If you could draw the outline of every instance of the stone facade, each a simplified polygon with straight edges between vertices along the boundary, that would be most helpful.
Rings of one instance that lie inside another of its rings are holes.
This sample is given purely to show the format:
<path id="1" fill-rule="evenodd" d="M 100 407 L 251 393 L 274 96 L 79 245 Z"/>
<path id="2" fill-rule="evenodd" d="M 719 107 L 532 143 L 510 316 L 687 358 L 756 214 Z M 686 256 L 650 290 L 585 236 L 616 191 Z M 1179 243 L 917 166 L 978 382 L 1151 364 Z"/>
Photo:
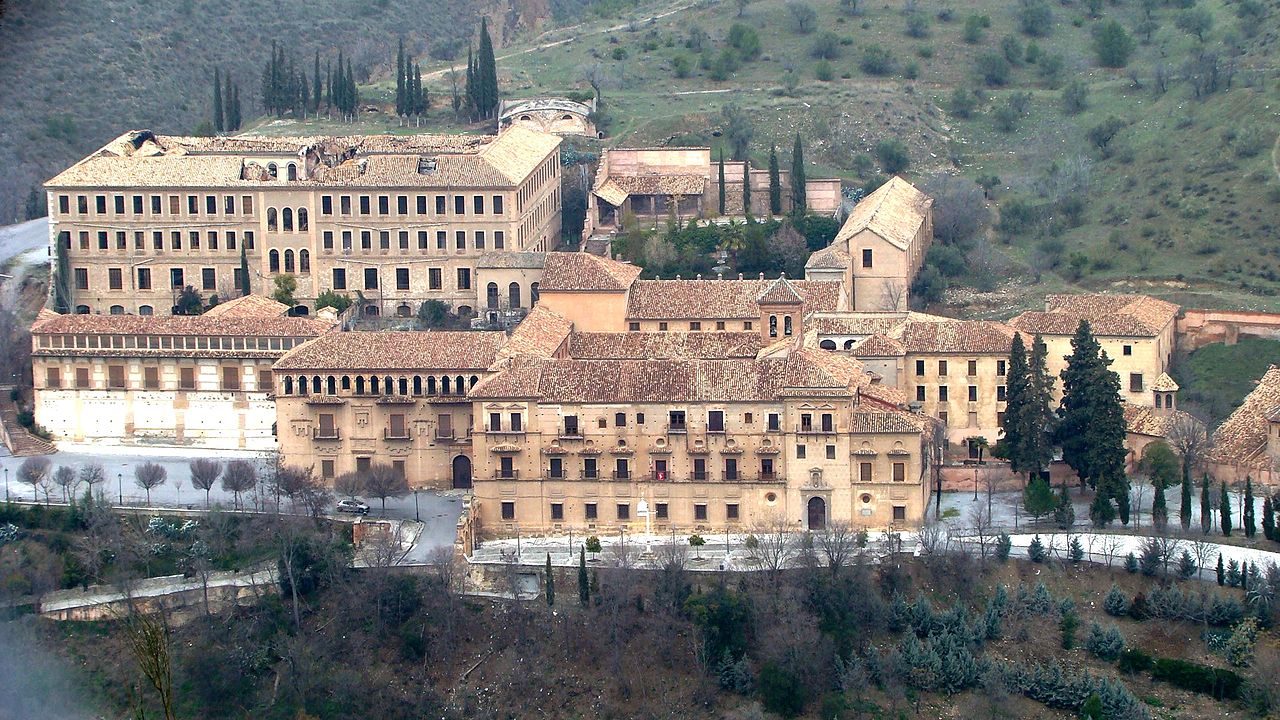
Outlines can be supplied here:
<path id="1" fill-rule="evenodd" d="M 52 249 L 61 241 L 69 258 L 72 307 L 79 313 L 167 314 L 184 286 L 224 298 L 239 295 L 241 253 L 246 254 L 252 291 L 269 292 L 275 277 L 285 273 L 297 279 L 296 297 L 304 304 L 325 290 L 365 296 L 382 313 L 412 314 L 423 300 L 436 298 L 468 313 L 475 308 L 477 260 L 488 252 L 545 252 L 558 242 L 561 208 L 559 138 L 516 126 L 497 136 L 357 136 L 333 138 L 171 137 L 140 131 L 127 133 L 47 182 Z"/>
<path id="2" fill-rule="evenodd" d="M 60 440 L 103 443 L 152 442 L 266 450 L 274 448 L 276 413 L 271 397 L 272 363 L 292 348 L 331 330 L 333 321 L 283 317 L 286 307 L 256 295 L 223 304 L 203 316 L 64 316 L 43 310 L 32 329 L 35 418 Z"/>
<path id="3" fill-rule="evenodd" d="M 604 136 L 597 129 L 592 119 L 597 103 L 593 98 L 585 103 L 558 97 L 542 97 L 501 101 L 498 114 L 498 131 L 516 125 L 541 132 L 563 136 L 582 136 L 596 138 Z"/>

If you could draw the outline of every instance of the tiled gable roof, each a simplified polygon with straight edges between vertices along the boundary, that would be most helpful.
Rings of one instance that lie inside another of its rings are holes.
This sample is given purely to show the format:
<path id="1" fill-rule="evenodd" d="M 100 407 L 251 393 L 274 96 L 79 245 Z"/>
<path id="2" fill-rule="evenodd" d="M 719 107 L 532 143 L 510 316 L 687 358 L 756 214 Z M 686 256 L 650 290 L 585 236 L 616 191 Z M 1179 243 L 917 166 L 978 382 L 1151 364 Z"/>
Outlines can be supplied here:
<path id="1" fill-rule="evenodd" d="M 613 183 L 617 188 L 627 195 L 701 196 L 704 192 L 707 181 L 699 174 L 641 174 L 639 175 L 611 175 L 607 182 Z"/>
<path id="2" fill-rule="evenodd" d="M 477 260 L 476 267 L 483 269 L 541 269 L 545 267 L 547 253 L 527 251 L 499 251 L 486 253 Z"/>
<path id="3" fill-rule="evenodd" d="M 583 252 L 554 252 L 547 254 L 544 271 L 540 285 L 540 292 L 569 291 L 608 291 L 617 292 L 626 291 L 643 270 L 638 266 Z"/>
<path id="4" fill-rule="evenodd" d="M 806 270 L 815 269 L 843 269 L 849 267 L 851 263 L 851 257 L 847 248 L 847 243 L 840 242 L 832 244 L 811 254 L 805 265 Z"/>
<path id="5" fill-rule="evenodd" d="M 798 305 L 803 304 L 803 299 L 794 286 L 787 278 L 781 276 L 768 285 L 756 300 L 757 304 L 764 305 Z"/>
<path id="6" fill-rule="evenodd" d="M 701 359 L 754 358 L 759 350 L 761 341 L 759 334 L 751 332 L 651 332 L 593 333 L 574 333 L 569 340 L 569 356 L 575 359 Z"/>
<path id="7" fill-rule="evenodd" d="M 526 317 L 520 322 L 502 347 L 497 356 L 499 360 L 524 355 L 543 357 L 552 357 L 560 351 L 571 334 L 573 325 L 570 321 L 541 304 L 536 304 Z"/>
<path id="8" fill-rule="evenodd" d="M 1179 391 L 1180 387 L 1173 378 L 1163 371 L 1156 379 L 1151 386 L 1151 390 L 1158 392 L 1174 392 Z"/>
<path id="9" fill-rule="evenodd" d="M 682 280 L 637 280 L 632 285 L 628 301 L 627 318 L 635 320 L 730 319 L 758 319 L 760 315 L 758 299 L 774 281 L 764 280 Z M 803 313 L 835 311 L 840 305 L 840 283 L 828 281 L 791 281 L 786 282 L 804 301 Z"/>
<path id="10" fill-rule="evenodd" d="M 900 177 L 895 176 L 859 202 L 837 234 L 834 243 L 847 245 L 850 238 L 866 229 L 873 232 L 898 248 L 905 250 L 913 243 L 932 205 L 931 198 Z"/>
<path id="11" fill-rule="evenodd" d="M 65 315 L 50 312 L 37 318 L 31 329 L 32 334 L 221 336 L 260 337 L 287 337 L 302 338 L 318 336 L 328 332 L 335 324 L 324 320 L 298 317 L 217 315 L 183 316 L 157 315 L 148 316 L 79 314 Z"/>
<path id="12" fill-rule="evenodd" d="M 899 341 L 881 334 L 875 334 L 867 337 L 855 344 L 851 351 L 855 357 L 899 357 L 905 355 L 907 348 Z"/>
<path id="13" fill-rule="evenodd" d="M 908 353 L 965 353 L 1009 355 L 1015 330 L 1004 323 L 984 321 L 937 319 L 926 321 L 909 320 L 889 333 L 890 337 L 900 340 Z"/>
<path id="14" fill-rule="evenodd" d="M 203 317 L 278 317 L 283 316 L 289 311 L 290 307 L 271 298 L 264 296 L 251 294 L 220 303 L 204 313 Z"/>
<path id="15" fill-rule="evenodd" d="M 1049 295 L 1046 302 L 1047 312 L 1025 312 L 1010 320 L 1009 324 L 1024 332 L 1057 335 L 1073 335 L 1081 320 L 1088 320 L 1095 335 L 1105 336 L 1154 337 L 1175 320 L 1180 308 L 1174 304 L 1146 296 L 1104 293 L 1075 295 Z"/>
<path id="16" fill-rule="evenodd" d="M 1151 437 L 1164 438 L 1168 437 L 1177 419 L 1191 416 L 1183 411 L 1158 411 L 1153 407 L 1124 402 L 1123 409 L 1127 432 Z"/>
<path id="17" fill-rule="evenodd" d="M 315 370 L 394 371 L 425 370 L 485 370 L 493 364 L 505 339 L 503 332 L 479 332 L 393 331 L 361 332 L 333 332 L 295 347 L 273 366 L 279 370 Z"/>
<path id="18" fill-rule="evenodd" d="M 1244 399 L 1241 405 L 1214 431 L 1210 459 L 1223 464 L 1272 469 L 1274 465 L 1266 451 L 1269 426 L 1268 418 L 1280 407 L 1280 369 L 1272 364 L 1259 380 L 1256 386 Z"/>

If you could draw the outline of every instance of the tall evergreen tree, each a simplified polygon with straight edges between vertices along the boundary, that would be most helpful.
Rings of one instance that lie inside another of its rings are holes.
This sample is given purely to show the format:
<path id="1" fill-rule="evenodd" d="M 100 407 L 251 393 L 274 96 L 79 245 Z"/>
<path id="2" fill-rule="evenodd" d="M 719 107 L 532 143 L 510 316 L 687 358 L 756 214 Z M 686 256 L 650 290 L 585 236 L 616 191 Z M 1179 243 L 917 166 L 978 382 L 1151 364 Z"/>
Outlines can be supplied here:
<path id="1" fill-rule="evenodd" d="M 224 85 L 222 94 L 222 98 L 224 109 L 224 123 L 226 131 L 237 131 L 239 127 L 236 117 L 235 98 L 235 88 L 232 81 L 231 75 L 229 72 L 223 75 L 223 79 Z"/>
<path id="2" fill-rule="evenodd" d="M 996 445 L 995 454 L 1009 461 L 1011 470 L 1018 474 L 1027 474 L 1038 469 L 1029 467 L 1025 460 L 1024 446 L 1026 439 L 1023 420 L 1030 397 L 1029 370 L 1025 346 L 1020 334 L 1014 334 L 1007 364 L 1005 381 L 1006 389 L 1005 395 L 1006 407 L 1002 417 L 1003 436 Z"/>
<path id="3" fill-rule="evenodd" d="M 48 212 L 47 207 L 47 196 L 36 187 L 32 187 L 27 198 L 25 208 L 25 220 L 31 220 L 47 216 Z"/>
<path id="4" fill-rule="evenodd" d="M 479 85 L 475 60 L 471 46 L 468 50 L 467 68 L 465 86 L 465 112 L 469 119 L 475 119 L 476 113 L 476 109 L 479 105 Z"/>
<path id="5" fill-rule="evenodd" d="M 584 607 L 589 603 L 589 584 L 585 558 L 585 550 L 580 547 L 580 560 L 578 568 L 578 589 L 580 605 Z"/>
<path id="6" fill-rule="evenodd" d="M 1232 518 L 1230 506 L 1230 499 L 1225 481 L 1220 484 L 1220 509 L 1221 529 L 1225 537 L 1230 537 L 1232 529 Z"/>
<path id="7" fill-rule="evenodd" d="M 322 99 L 322 80 L 318 49 L 314 54 L 313 71 L 312 102 L 312 106 L 311 110 L 313 114 L 318 115 Z"/>
<path id="8" fill-rule="evenodd" d="M 408 116 L 407 90 L 405 81 L 406 75 L 404 43 L 403 36 L 399 40 L 396 62 L 396 89 L 395 102 L 396 114 L 399 119 Z"/>
<path id="9" fill-rule="evenodd" d="M 1256 533 L 1256 527 L 1254 501 L 1254 496 L 1251 476 L 1247 476 L 1243 501 L 1242 520 L 1242 525 L 1246 538 L 1253 538 Z"/>
<path id="10" fill-rule="evenodd" d="M 723 150 L 719 152 L 718 165 L 718 204 L 719 214 L 723 217 L 726 213 L 726 183 L 724 157 Z"/>
<path id="11" fill-rule="evenodd" d="M 1200 498 L 1200 503 L 1201 525 L 1202 533 L 1208 534 L 1212 526 L 1212 506 L 1210 480 L 1207 472 L 1202 479 Z"/>
<path id="12" fill-rule="evenodd" d="M 792 212 L 797 215 L 802 215 L 807 211 L 806 182 L 802 142 L 799 133 L 797 133 L 794 144 L 792 156 L 792 165 L 790 178 L 792 201 Z"/>
<path id="13" fill-rule="evenodd" d="M 780 171 L 776 149 L 776 145 L 772 145 L 770 150 L 769 161 L 769 199 L 770 215 L 775 216 L 782 214 L 782 199 L 780 183 Z"/>
<path id="14" fill-rule="evenodd" d="M 63 314 L 70 314 L 72 305 L 71 282 L 71 269 L 69 263 L 68 250 L 69 238 L 65 241 L 60 239 L 57 243 L 55 274 L 52 285 L 54 311 Z"/>
<path id="15" fill-rule="evenodd" d="M 1067 367 L 1062 371 L 1063 397 L 1059 410 L 1060 424 L 1057 435 L 1063 452 L 1063 460 L 1078 473 L 1082 487 L 1086 485 L 1098 489 L 1104 486 L 1103 480 L 1124 479 L 1126 450 L 1124 446 L 1125 426 L 1119 392 L 1119 377 L 1109 369 L 1111 362 L 1094 337 L 1089 322 L 1082 320 L 1071 342 L 1073 352 L 1067 359 Z M 1123 500 L 1117 495 L 1112 495 L 1119 503 Z M 1124 494 L 1127 502 L 1127 479 Z M 1119 491 L 1111 487 L 1108 492 Z"/>
<path id="16" fill-rule="evenodd" d="M 478 108 L 481 118 L 493 118 L 496 112 L 499 97 L 496 67 L 496 59 L 492 42 L 487 26 L 487 18 L 482 16 L 477 62 L 477 70 L 480 76 L 480 85 L 482 94 L 480 98 L 481 104 Z"/>
<path id="17" fill-rule="evenodd" d="M 242 126 L 242 117 L 239 87 L 238 84 L 233 87 L 232 106 L 233 128 L 238 131 Z"/>
<path id="18" fill-rule="evenodd" d="M 1275 529 L 1276 531 L 1274 508 L 1271 495 L 1269 494 L 1264 496 L 1264 500 L 1262 512 L 1262 525 L 1264 538 L 1271 541 L 1276 541 Z"/>
<path id="19" fill-rule="evenodd" d="M 545 597 L 548 607 L 553 607 L 555 603 L 555 593 L 554 578 L 549 551 L 546 555 L 545 574 Z"/>
<path id="20" fill-rule="evenodd" d="M 751 202 L 750 160 L 743 160 L 743 211 L 745 217 L 750 218 L 752 213 Z"/>
<path id="21" fill-rule="evenodd" d="M 351 60 L 348 58 L 346 72 L 344 96 L 346 102 L 348 115 L 350 119 L 354 120 L 358 111 L 359 99 L 359 93 L 355 82 L 353 69 Z"/>
<path id="22" fill-rule="evenodd" d="M 415 76 L 414 80 L 416 101 L 416 115 L 420 116 L 424 115 L 428 112 L 430 105 L 430 98 L 427 90 L 422 83 L 422 77 L 420 64 L 416 63 L 414 71 Z"/>
<path id="23" fill-rule="evenodd" d="M 219 69 L 215 67 L 213 105 L 213 123 L 215 131 L 222 132 L 227 129 L 224 118 L 224 105 L 223 98 L 222 83 Z"/>
<path id="24" fill-rule="evenodd" d="M 1184 531 L 1189 530 L 1191 523 L 1192 505 L 1191 479 L 1188 472 L 1184 472 L 1180 489 L 1181 493 L 1180 498 L 1180 523 Z"/>
<path id="25" fill-rule="evenodd" d="M 251 294 L 251 284 L 246 250 L 244 244 L 241 244 L 240 265 L 240 272 L 242 285 L 241 288 L 241 295 L 246 296 Z"/>
<path id="26" fill-rule="evenodd" d="M 1165 487 L 1161 481 L 1157 480 L 1153 484 L 1152 522 L 1155 527 L 1162 531 L 1167 527 L 1167 507 L 1164 493 Z"/>
<path id="27" fill-rule="evenodd" d="M 1057 419 L 1052 407 L 1055 379 L 1048 370 L 1047 363 L 1048 348 L 1042 337 L 1038 334 L 1033 338 L 1028 373 L 1028 400 L 1024 405 L 1022 421 L 1025 438 L 1023 444 L 1023 461 L 1031 471 L 1041 471 L 1047 468 L 1053 459 L 1054 452 L 1053 433 Z"/>
<path id="28" fill-rule="evenodd" d="M 302 117 L 305 118 L 311 106 L 310 91 L 310 85 L 305 71 L 300 73 L 299 90 L 299 106 Z"/>

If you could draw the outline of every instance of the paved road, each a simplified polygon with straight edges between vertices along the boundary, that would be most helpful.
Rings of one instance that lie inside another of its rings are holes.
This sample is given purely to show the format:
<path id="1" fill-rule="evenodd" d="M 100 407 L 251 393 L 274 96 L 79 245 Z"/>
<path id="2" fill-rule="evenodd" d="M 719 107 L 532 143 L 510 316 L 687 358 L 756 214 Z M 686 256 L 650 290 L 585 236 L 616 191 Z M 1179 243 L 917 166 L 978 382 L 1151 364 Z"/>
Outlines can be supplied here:
<path id="1" fill-rule="evenodd" d="M 168 473 L 166 483 L 151 491 L 151 506 L 199 509 L 205 506 L 205 492 L 191 486 L 188 462 L 198 457 L 207 457 L 219 460 L 244 459 L 255 462 L 262 471 L 269 462 L 268 454 L 238 451 L 175 448 L 95 447 L 67 444 L 60 444 L 61 451 L 48 457 L 55 468 L 64 465 L 75 467 L 91 462 L 103 464 L 108 481 L 98 488 L 110 501 L 127 505 L 146 506 L 146 492 L 136 485 L 134 473 L 136 467 L 146 461 L 162 465 Z M 463 495 L 452 492 L 423 491 L 401 498 L 387 498 L 386 517 L 409 520 L 419 519 L 426 525 L 407 561 L 427 562 L 435 548 L 452 546 L 463 505 Z M 17 470 L 25 458 L 0 456 L 0 475 L 4 477 L 6 499 L 45 501 L 44 489 L 34 493 L 31 486 L 18 481 Z M 252 492 L 240 495 L 241 508 L 274 511 L 277 501 L 261 485 Z M 233 507 L 235 497 L 222 489 L 218 482 L 209 494 L 210 504 Z M 382 516 L 381 500 L 365 499 L 371 508 L 370 518 Z M 54 486 L 51 490 L 52 501 L 61 501 L 61 488 Z M 80 485 L 77 493 L 83 494 L 85 487 Z"/>

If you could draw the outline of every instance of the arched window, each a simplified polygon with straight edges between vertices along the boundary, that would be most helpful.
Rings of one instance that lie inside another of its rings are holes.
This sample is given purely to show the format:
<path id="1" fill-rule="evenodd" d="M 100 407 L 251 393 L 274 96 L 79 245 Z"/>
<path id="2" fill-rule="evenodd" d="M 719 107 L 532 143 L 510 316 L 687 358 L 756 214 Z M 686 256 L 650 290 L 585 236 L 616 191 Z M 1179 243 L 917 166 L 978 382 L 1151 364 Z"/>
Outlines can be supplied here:
<path id="1" fill-rule="evenodd" d="M 437 384 L 435 376 L 428 376 L 426 383 L 426 394 L 432 396 L 437 395 Z"/>
<path id="2" fill-rule="evenodd" d="M 298 230 L 305 231 L 309 229 L 308 222 L 308 214 L 306 208 L 298 208 L 297 212 Z"/>
<path id="3" fill-rule="evenodd" d="M 328 395 L 336 395 L 336 378 L 333 376 L 328 376 L 326 380 L 326 390 Z"/>
<path id="4" fill-rule="evenodd" d="M 519 284 L 516 281 L 509 284 L 509 304 L 512 309 L 521 307 L 521 292 Z"/>
<path id="5" fill-rule="evenodd" d="M 272 249 L 269 253 L 269 272 L 279 272 L 280 268 L 280 258 L 278 250 Z"/>
<path id="6" fill-rule="evenodd" d="M 300 250 L 298 255 L 299 267 L 299 272 L 303 274 L 310 274 L 310 269 L 309 250 L 305 249 Z"/>
<path id="7" fill-rule="evenodd" d="M 851 339 L 845 341 L 844 346 L 844 350 L 852 350 L 854 346 L 855 341 Z"/>
<path id="8" fill-rule="evenodd" d="M 361 376 L 356 376 L 355 381 L 355 395 L 365 395 L 365 379 Z"/>
<path id="9" fill-rule="evenodd" d="M 293 392 L 293 379 L 289 376 L 285 376 L 283 386 L 284 390 L 283 391 L 285 395 L 291 395 Z"/>
<path id="10" fill-rule="evenodd" d="M 351 381 L 350 376 L 342 376 L 341 381 L 341 389 L 344 391 L 351 391 Z"/>
<path id="11" fill-rule="evenodd" d="M 284 231 L 293 231 L 294 228 L 293 223 L 293 212 L 291 208 L 285 207 L 281 212 L 282 225 Z"/>
<path id="12" fill-rule="evenodd" d="M 443 376 L 441 379 L 441 394 L 446 395 L 451 394 L 451 379 L 447 376 Z"/>
<path id="13" fill-rule="evenodd" d="M 391 377 L 389 376 L 385 376 L 383 384 L 383 394 L 390 395 L 394 393 L 395 386 Z"/>
<path id="14" fill-rule="evenodd" d="M 519 117 L 520 121 L 522 121 L 527 122 L 532 120 L 532 116 L 526 114 Z"/>
<path id="15" fill-rule="evenodd" d="M 398 381 L 398 395 L 409 395 L 408 384 L 408 378 L 401 377 Z"/>
<path id="16" fill-rule="evenodd" d="M 792 317 L 788 315 L 784 317 L 784 335 L 788 336 L 792 335 L 793 330 L 792 321 Z"/>
<path id="17" fill-rule="evenodd" d="M 413 381 L 413 395 L 417 396 L 422 394 L 422 380 L 421 376 L 414 376 Z"/>
<path id="18" fill-rule="evenodd" d="M 278 179 L 278 168 L 276 163 L 272 162 L 267 165 L 268 172 L 271 179 Z"/>
<path id="19" fill-rule="evenodd" d="M 478 382 L 478 377 L 476 376 L 471 376 L 469 380 L 469 387 L 474 387 Z"/>
<path id="20" fill-rule="evenodd" d="M 535 282 L 531 284 L 530 291 L 530 303 L 531 307 L 538 302 L 539 298 L 539 282 Z"/>
<path id="21" fill-rule="evenodd" d="M 123 315 L 125 311 L 123 306 L 119 305 L 112 305 L 109 310 L 110 315 Z"/>
<path id="22" fill-rule="evenodd" d="M 293 249 L 287 249 L 284 253 L 284 269 L 285 273 L 295 273 L 295 257 Z"/>
<path id="23" fill-rule="evenodd" d="M 473 314 L 472 308 L 468 305 L 461 305 L 457 307 L 457 315 L 461 318 L 467 318 Z"/>
<path id="24" fill-rule="evenodd" d="M 308 385 L 306 376 L 298 376 L 298 391 L 300 395 L 306 395 L 308 390 Z"/>
<path id="25" fill-rule="evenodd" d="M 320 376 L 313 376 L 312 381 L 312 390 L 313 394 L 322 394 L 322 380 Z"/>
<path id="26" fill-rule="evenodd" d="M 369 380 L 369 387 L 371 395 L 376 395 L 380 394 L 380 382 L 378 376 L 371 376 Z"/>
<path id="27" fill-rule="evenodd" d="M 563 121 L 571 121 L 575 118 L 570 114 L 564 114 L 560 119 Z"/>
<path id="28" fill-rule="evenodd" d="M 465 389 L 463 376 L 457 376 L 455 380 L 455 392 L 460 395 L 465 394 L 466 389 Z"/>
<path id="29" fill-rule="evenodd" d="M 489 282 L 486 288 L 486 297 L 487 307 L 490 309 L 497 309 L 499 301 L 498 286 L 493 282 Z"/>
<path id="30" fill-rule="evenodd" d="M 777 317 L 771 315 L 768 322 L 769 326 L 769 337 L 777 337 L 778 333 L 777 322 Z"/>
<path id="31" fill-rule="evenodd" d="M 832 340 L 827 339 L 820 342 L 820 348 L 826 350 L 836 350 L 838 345 Z"/>
<path id="32" fill-rule="evenodd" d="M 289 163 L 287 167 L 287 179 L 290 181 L 297 181 L 297 166 L 293 163 Z"/>
<path id="33" fill-rule="evenodd" d="M 396 312 L 397 317 L 406 318 L 411 316 L 412 312 L 410 305 L 403 303 L 398 306 Z"/>
<path id="34" fill-rule="evenodd" d="M 146 316 L 150 316 L 154 314 L 154 310 L 152 306 L 148 305 L 140 305 L 139 308 L 139 315 Z"/>
<path id="35" fill-rule="evenodd" d="M 268 208 L 267 213 L 267 222 L 268 230 L 272 231 L 276 230 L 278 226 L 277 215 L 277 210 L 274 208 Z"/>

